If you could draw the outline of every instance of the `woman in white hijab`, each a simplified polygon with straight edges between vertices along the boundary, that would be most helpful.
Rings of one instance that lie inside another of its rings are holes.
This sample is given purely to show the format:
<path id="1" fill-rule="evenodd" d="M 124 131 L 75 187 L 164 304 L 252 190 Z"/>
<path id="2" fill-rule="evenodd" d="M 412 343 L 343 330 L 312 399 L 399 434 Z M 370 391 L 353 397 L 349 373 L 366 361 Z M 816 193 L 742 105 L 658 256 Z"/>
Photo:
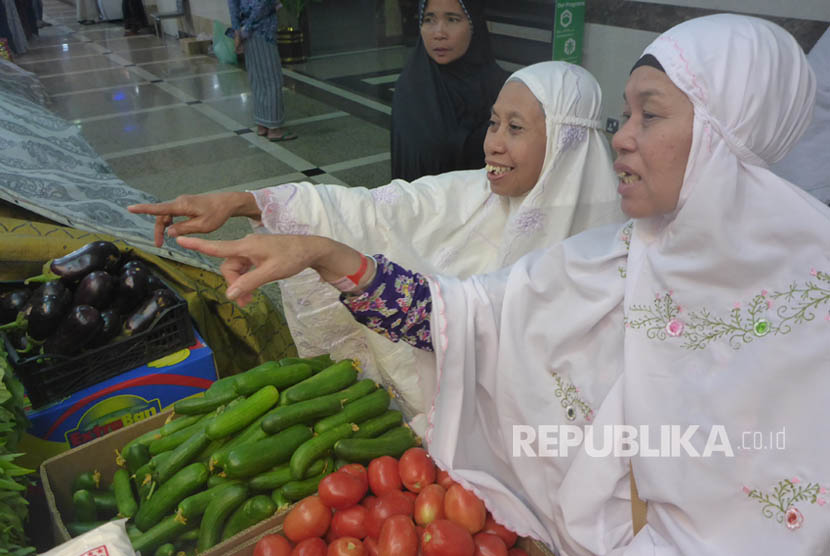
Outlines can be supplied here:
<path id="1" fill-rule="evenodd" d="M 594 226 L 621 221 L 610 152 L 599 122 L 602 99 L 598 82 L 583 68 L 562 62 L 544 62 L 517 71 L 507 80 L 523 82 L 532 93 L 529 109 L 533 111 L 520 132 L 516 121 L 506 139 L 488 133 L 484 146 L 488 168 L 423 177 L 411 183 L 399 179 L 375 190 L 298 182 L 247 193 L 186 196 L 168 203 L 130 207 L 131 211 L 158 215 L 156 241 L 160 245 L 164 228 L 171 222 L 169 215 L 210 215 L 210 223 L 192 220 L 167 227 L 168 235 L 213 231 L 232 215 L 247 215 L 262 221 L 258 232 L 314 234 L 337 239 L 366 252 L 382 252 L 411 269 L 426 273 L 438 272 L 462 278 L 503 267 L 533 249 L 546 246 Z M 381 380 L 395 391 L 407 417 L 413 419 L 425 410 L 427 402 L 415 368 L 434 368 L 434 357 L 403 343 L 394 343 L 358 324 L 339 300 L 340 292 L 310 271 L 280 282 L 285 315 L 300 355 L 331 353 L 335 359 L 357 358 L 368 376 Z M 527 138 L 531 154 L 517 146 L 520 138 Z M 194 212 L 197 199 L 207 204 Z M 244 209 L 235 205 L 241 196 Z"/>
<path id="2" fill-rule="evenodd" d="M 635 219 L 623 227 L 591 230 L 524 257 L 508 269 L 468 279 L 418 276 L 376 256 L 377 271 L 358 276 L 356 294 L 343 300 L 370 327 L 435 351 L 438 374 L 421 373 L 421 380 L 435 392 L 426 437 L 431 455 L 452 477 L 481 496 L 496 519 L 518 533 L 540 539 L 564 555 L 688 555 L 827 554 L 830 535 L 830 450 L 823 434 L 829 419 L 830 307 L 830 208 L 766 168 L 785 155 L 810 123 L 816 80 L 797 42 L 781 28 L 759 18 L 722 14 L 692 20 L 667 31 L 649 46 L 631 74 L 625 93 L 628 120 L 614 138 L 623 210 Z M 326 238 L 289 236 L 251 237 L 227 244 L 182 238 L 182 245 L 224 258 L 229 297 L 242 300 L 253 287 L 310 266 L 330 282 L 365 265 L 362 254 Z M 646 525 L 634 534 L 629 483 L 634 480 L 648 507 Z"/>

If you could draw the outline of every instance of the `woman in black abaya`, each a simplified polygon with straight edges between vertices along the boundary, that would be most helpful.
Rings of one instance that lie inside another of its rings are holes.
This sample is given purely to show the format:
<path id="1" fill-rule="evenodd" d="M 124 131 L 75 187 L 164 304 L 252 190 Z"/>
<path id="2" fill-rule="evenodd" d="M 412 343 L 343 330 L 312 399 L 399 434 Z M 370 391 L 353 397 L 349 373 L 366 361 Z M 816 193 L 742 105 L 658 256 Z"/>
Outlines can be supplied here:
<path id="1" fill-rule="evenodd" d="M 454 170 L 483 168 L 484 164 L 483 144 L 492 106 L 508 74 L 498 66 L 492 53 L 481 0 L 420 0 L 419 5 L 420 38 L 396 84 L 393 102 L 391 139 L 392 177 L 411 181 L 425 175 L 433 175 Z"/>

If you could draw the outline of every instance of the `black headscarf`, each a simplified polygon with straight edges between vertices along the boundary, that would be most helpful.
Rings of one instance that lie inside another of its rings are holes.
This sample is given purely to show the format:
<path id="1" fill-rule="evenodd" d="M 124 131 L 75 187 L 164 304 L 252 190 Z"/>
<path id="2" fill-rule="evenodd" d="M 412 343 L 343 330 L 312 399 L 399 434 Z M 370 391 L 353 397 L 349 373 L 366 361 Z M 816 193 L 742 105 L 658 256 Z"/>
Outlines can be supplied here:
<path id="1" fill-rule="evenodd" d="M 391 139 L 392 177 L 411 181 L 425 175 L 433 175 L 449 171 L 484 167 L 483 143 L 491 108 L 508 74 L 498 66 L 492 53 L 481 0 L 458 0 L 472 22 L 473 32 L 468 50 L 461 58 L 447 65 L 437 64 L 430 58 L 420 37 L 415 49 L 396 83 L 393 102 Z M 427 0 L 420 0 L 419 5 L 419 22 L 422 18 Z"/>

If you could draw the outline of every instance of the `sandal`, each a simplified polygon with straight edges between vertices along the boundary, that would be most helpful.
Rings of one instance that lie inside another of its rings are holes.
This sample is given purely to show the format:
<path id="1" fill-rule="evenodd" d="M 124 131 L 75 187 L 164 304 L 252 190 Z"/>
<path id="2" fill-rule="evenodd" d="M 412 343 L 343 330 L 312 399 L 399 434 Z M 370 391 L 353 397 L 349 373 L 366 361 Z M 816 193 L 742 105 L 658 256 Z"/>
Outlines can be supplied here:
<path id="1" fill-rule="evenodd" d="M 276 136 L 267 137 L 270 142 L 277 142 L 293 140 L 299 138 L 296 134 L 289 132 L 285 132 L 280 135 Z"/>
<path id="2" fill-rule="evenodd" d="M 258 125 L 257 128 L 257 133 L 256 131 L 257 136 L 263 137 L 267 135 L 268 130 L 266 127 Z"/>

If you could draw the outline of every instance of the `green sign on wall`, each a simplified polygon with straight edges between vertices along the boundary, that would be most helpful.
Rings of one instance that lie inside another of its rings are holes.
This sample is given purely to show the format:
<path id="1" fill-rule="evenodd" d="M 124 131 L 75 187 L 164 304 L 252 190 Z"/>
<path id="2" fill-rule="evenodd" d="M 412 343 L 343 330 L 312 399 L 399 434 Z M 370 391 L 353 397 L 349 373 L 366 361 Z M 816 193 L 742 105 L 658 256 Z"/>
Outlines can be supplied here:
<path id="1" fill-rule="evenodd" d="M 584 27 L 585 0 L 555 0 L 555 13 L 553 33 L 553 60 L 564 61 L 580 65 L 582 58 Z"/>

